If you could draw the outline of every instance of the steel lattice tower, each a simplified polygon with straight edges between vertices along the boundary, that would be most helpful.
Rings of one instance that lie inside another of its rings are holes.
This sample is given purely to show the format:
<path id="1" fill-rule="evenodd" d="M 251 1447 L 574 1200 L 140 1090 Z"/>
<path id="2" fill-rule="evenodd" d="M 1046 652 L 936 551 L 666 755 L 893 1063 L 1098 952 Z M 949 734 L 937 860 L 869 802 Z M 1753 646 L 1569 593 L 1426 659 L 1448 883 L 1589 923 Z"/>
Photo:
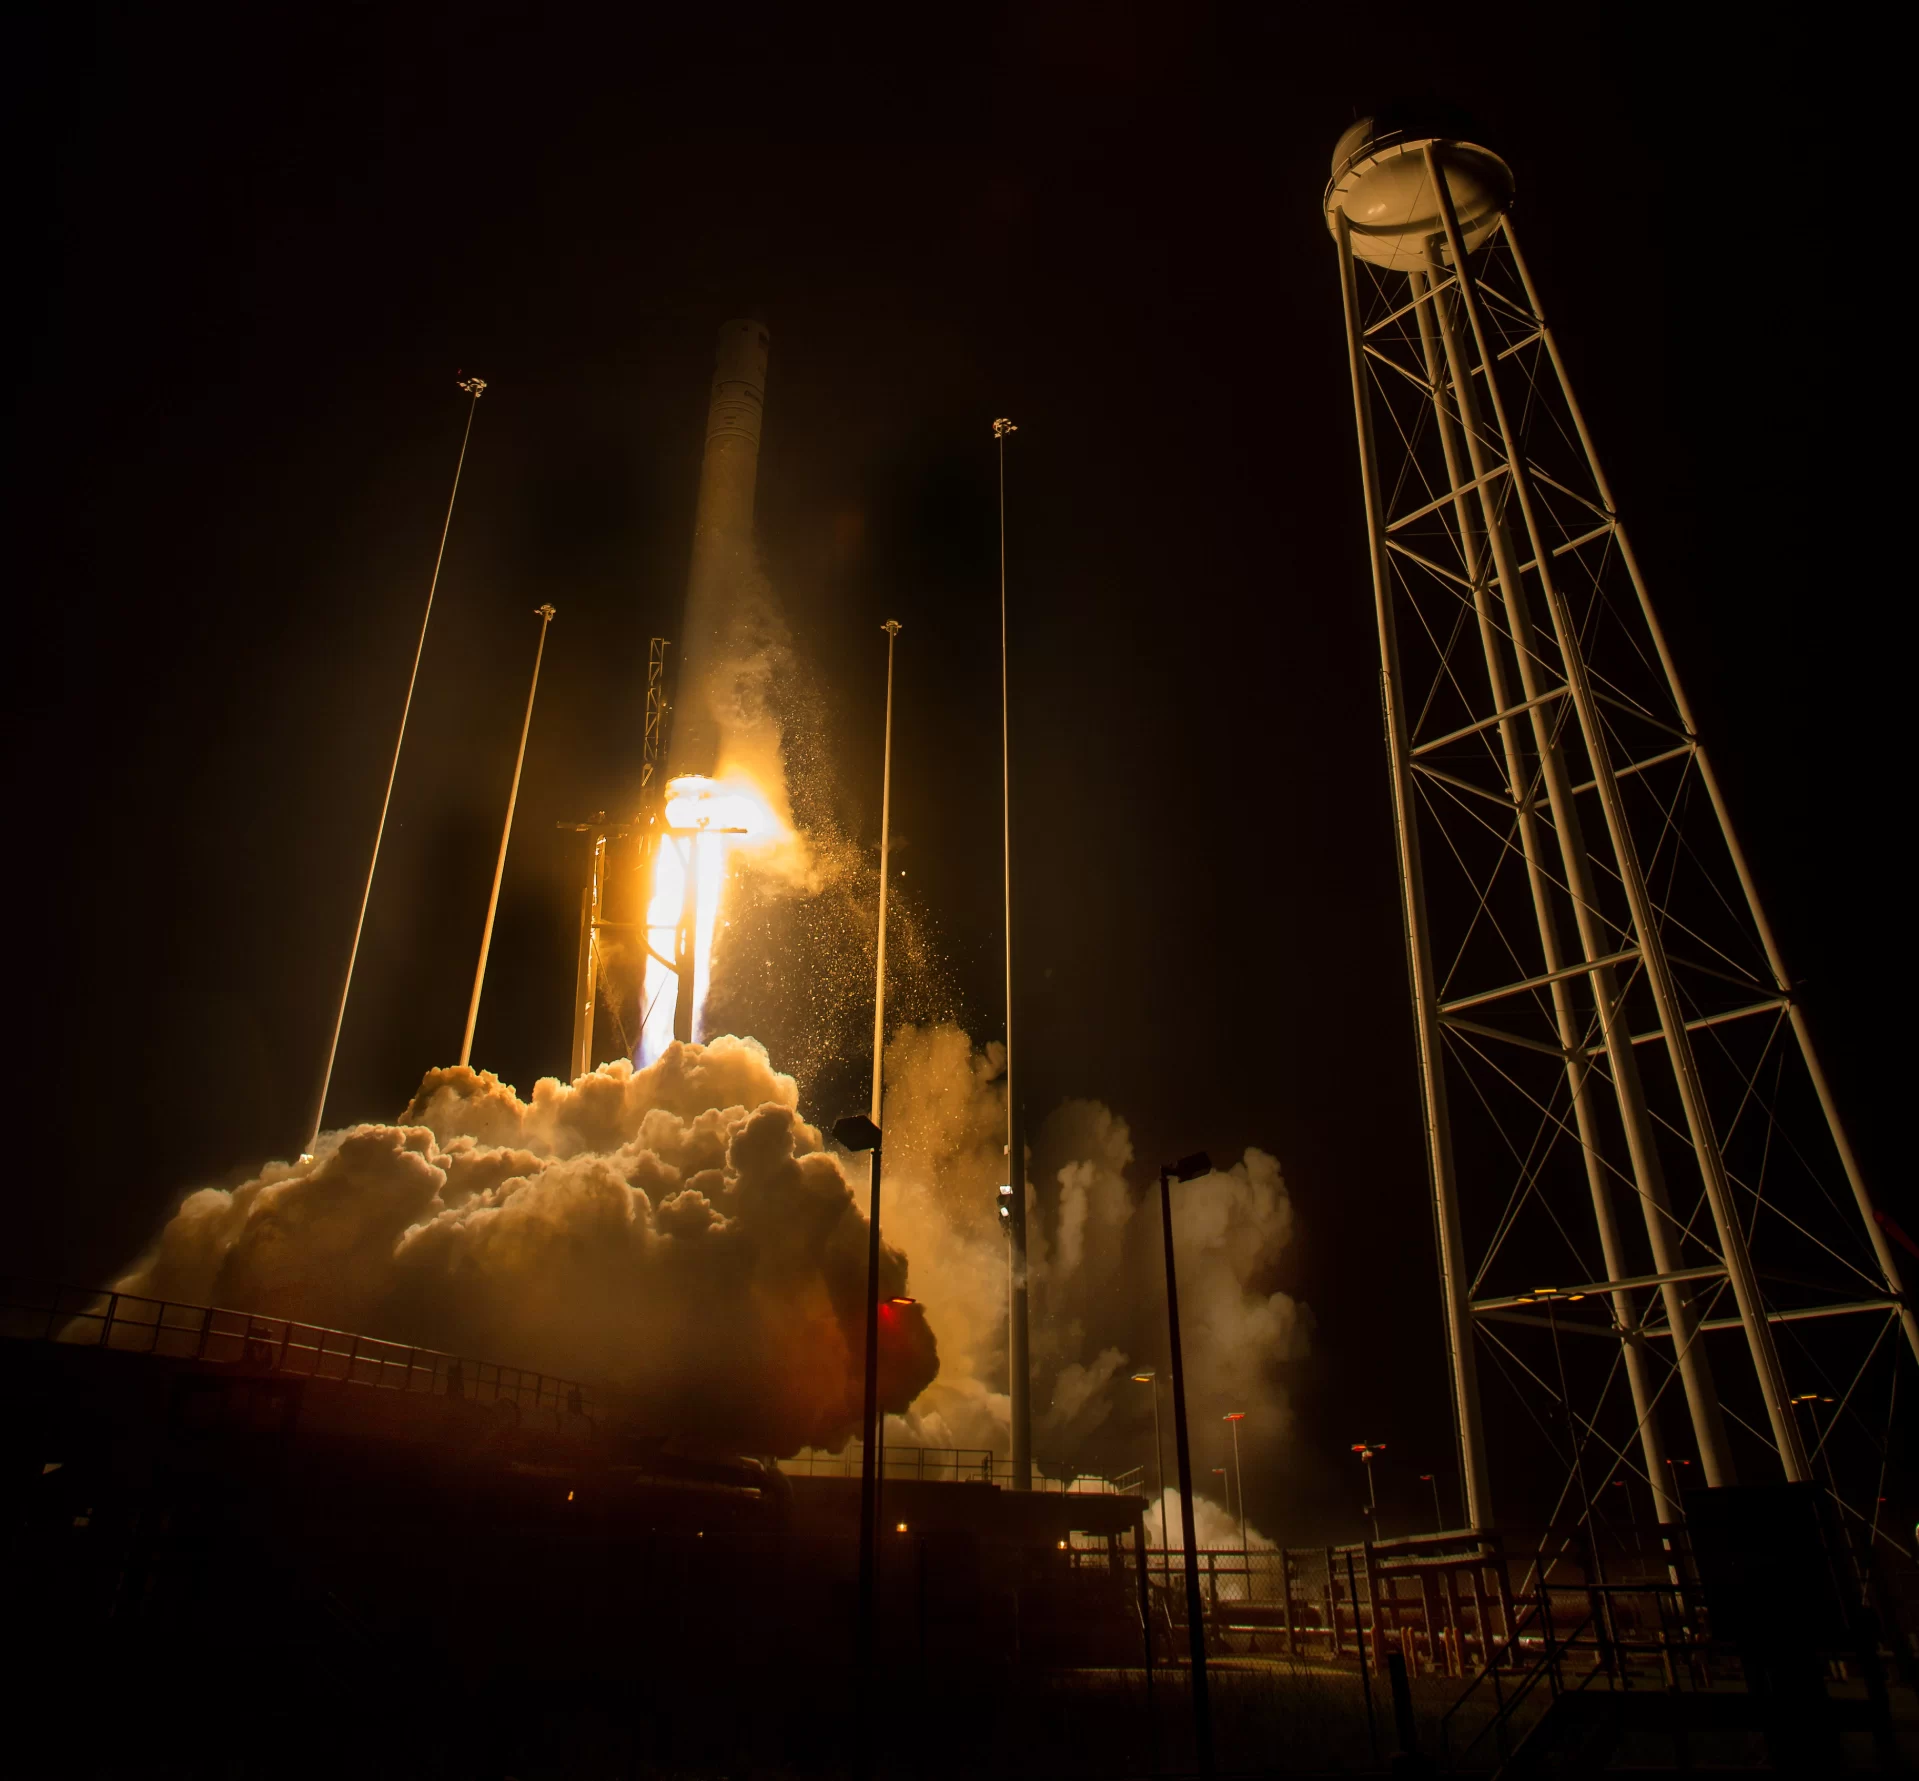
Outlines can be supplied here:
<path id="1" fill-rule="evenodd" d="M 1919 1356 L 1919 1328 L 1842 1123 L 1509 216 L 1513 180 L 1499 157 L 1471 143 L 1365 119 L 1340 140 L 1324 205 L 1339 257 L 1381 655 L 1384 716 L 1464 1499 L 1474 1527 L 1492 1524 L 1480 1376 L 1500 1375 L 1569 1465 L 1560 1503 L 1617 1473 L 1643 1476 L 1663 1523 L 1682 1518 L 1675 1468 L 1695 1454 L 1706 1485 L 1816 1477 L 1864 1519 L 1874 1491 L 1852 1460 L 1882 1465 L 1902 1347 Z"/>

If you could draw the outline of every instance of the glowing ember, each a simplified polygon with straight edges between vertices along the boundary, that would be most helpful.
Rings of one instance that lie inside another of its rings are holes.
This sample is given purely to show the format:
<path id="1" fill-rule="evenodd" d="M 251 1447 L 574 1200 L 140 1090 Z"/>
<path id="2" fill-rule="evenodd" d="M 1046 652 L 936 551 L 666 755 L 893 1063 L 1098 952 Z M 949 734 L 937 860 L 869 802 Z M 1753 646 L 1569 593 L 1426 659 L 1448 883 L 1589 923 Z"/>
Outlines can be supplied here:
<path id="1" fill-rule="evenodd" d="M 648 932 L 643 1021 L 638 1061 L 643 1065 L 660 1056 L 673 1037 L 677 985 L 674 964 L 676 936 L 686 910 L 688 870 L 694 873 L 692 1037 L 704 1039 L 703 1017 L 710 983 L 714 943 L 731 857 L 737 848 L 761 850 L 791 839 L 785 824 L 754 784 L 740 777 L 719 780 L 685 775 L 668 783 L 664 808 L 667 833 L 661 836 L 655 852 L 647 916 Z"/>

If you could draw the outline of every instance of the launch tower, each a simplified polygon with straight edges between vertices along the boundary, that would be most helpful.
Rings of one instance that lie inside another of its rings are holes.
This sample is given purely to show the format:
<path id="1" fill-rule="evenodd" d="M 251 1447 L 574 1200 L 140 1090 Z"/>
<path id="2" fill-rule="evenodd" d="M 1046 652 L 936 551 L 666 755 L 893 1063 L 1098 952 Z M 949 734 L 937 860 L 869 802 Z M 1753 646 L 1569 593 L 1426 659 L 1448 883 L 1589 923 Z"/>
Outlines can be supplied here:
<path id="1" fill-rule="evenodd" d="M 1384 716 L 1464 1501 L 1474 1527 L 1493 1522 L 1481 1385 L 1535 1412 L 1565 1474 L 1557 1513 L 1579 1521 L 1613 1478 L 1650 1491 L 1661 1523 L 1682 1518 L 1678 1477 L 1709 1484 L 1815 1479 L 1867 1520 L 1901 1345 L 1919 1355 L 1919 1328 L 1845 1130 L 1511 220 L 1512 175 L 1495 152 L 1406 118 L 1357 122 L 1339 141 L 1323 205 L 1341 277 L 1381 657 Z"/>

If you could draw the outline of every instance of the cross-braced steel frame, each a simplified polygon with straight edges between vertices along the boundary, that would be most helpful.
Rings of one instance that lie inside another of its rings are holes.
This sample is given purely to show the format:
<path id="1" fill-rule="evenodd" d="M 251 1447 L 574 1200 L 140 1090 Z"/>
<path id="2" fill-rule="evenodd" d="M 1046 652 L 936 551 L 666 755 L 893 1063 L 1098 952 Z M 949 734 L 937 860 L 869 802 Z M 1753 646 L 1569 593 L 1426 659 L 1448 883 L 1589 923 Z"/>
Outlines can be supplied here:
<path id="1" fill-rule="evenodd" d="M 1357 255 L 1345 209 L 1334 209 L 1378 623 L 1386 736 L 1464 1499 L 1474 1527 L 1493 1523 L 1479 1378 L 1499 1372 L 1568 1465 L 1562 1503 L 1586 1518 L 1614 1475 L 1643 1477 L 1661 1523 L 1681 1520 L 1680 1467 L 1707 1484 L 1814 1477 L 1869 1516 L 1903 1345 L 1919 1357 L 1919 1328 L 1857 1163 L 1509 216 L 1469 256 L 1437 139 L 1418 148 L 1437 223 L 1414 270 L 1382 270 Z"/>

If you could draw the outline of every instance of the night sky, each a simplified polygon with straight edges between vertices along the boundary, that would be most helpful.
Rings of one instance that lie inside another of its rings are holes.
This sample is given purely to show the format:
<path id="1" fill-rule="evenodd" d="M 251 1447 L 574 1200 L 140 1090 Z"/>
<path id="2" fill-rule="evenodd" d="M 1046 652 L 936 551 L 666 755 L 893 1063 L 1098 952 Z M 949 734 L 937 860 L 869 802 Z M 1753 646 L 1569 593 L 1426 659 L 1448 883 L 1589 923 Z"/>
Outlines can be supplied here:
<path id="1" fill-rule="evenodd" d="M 1904 905 L 1892 867 L 1906 701 L 1888 658 L 1903 602 L 1877 560 L 1892 471 L 1858 433 L 1880 400 L 1868 277 L 1824 218 L 1841 128 L 1838 48 L 1749 12 L 1732 40 L 1675 37 L 1664 13 L 1542 26 L 1537 9 L 1365 8 L 1304 28 L 1293 9 L 1073 5 L 902 12 L 714 30 L 654 8 L 616 28 L 497 8 L 63 8 L 10 28 L 15 152 L 11 511 L 13 1026 L 23 1146 L 8 1173 L 13 1270 L 91 1283 L 117 1269 L 193 1184 L 240 1180 L 304 1133 L 464 414 L 455 372 L 486 377 L 328 1119 L 391 1118 L 427 1067 L 455 1057 L 542 599 L 557 605 L 475 1057 L 522 1087 L 564 1065 L 581 852 L 554 824 L 633 800 L 647 637 L 678 625 L 714 331 L 728 315 L 759 313 L 773 334 L 759 508 L 763 552 L 827 716 L 850 824 L 875 838 L 884 617 L 900 618 L 895 836 L 976 1038 L 1001 1021 L 993 416 L 1020 423 L 1008 460 L 1023 1060 L 1030 1113 L 1087 1094 L 1130 1120 L 1140 1159 L 1258 1144 L 1282 1158 L 1301 1221 L 1282 1279 L 1319 1317 L 1319 1358 L 1296 1373 L 1307 1447 L 1332 1462 L 1361 1437 L 1394 1444 L 1381 1492 L 1414 1518 L 1420 1470 L 1453 1470 L 1336 263 L 1318 207 L 1336 135 L 1382 99 L 1432 91 L 1468 108 L 1517 173 L 1524 238 L 1877 1192 L 1908 1225 L 1901 1059 L 1875 1042 Z"/>

